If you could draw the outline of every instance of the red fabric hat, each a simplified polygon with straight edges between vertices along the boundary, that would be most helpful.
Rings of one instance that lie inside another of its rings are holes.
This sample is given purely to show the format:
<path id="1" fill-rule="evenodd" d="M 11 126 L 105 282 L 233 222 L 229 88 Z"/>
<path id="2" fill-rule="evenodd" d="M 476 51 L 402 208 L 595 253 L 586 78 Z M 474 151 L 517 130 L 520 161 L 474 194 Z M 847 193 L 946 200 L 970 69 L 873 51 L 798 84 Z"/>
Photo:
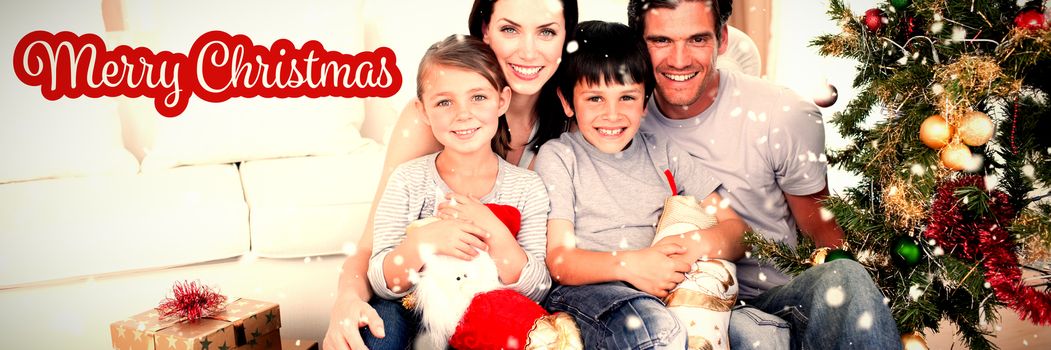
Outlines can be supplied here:
<path id="1" fill-rule="evenodd" d="M 458 350 L 481 349 L 524 349 L 528 339 L 528 334 L 535 321 L 548 313 L 534 301 L 517 292 L 504 289 L 477 294 L 472 300 L 449 342 L 450 346 Z"/>
<path id="2" fill-rule="evenodd" d="M 508 205 L 494 204 L 485 204 L 496 216 L 499 219 L 504 223 L 514 237 L 517 237 L 521 227 L 521 214 L 517 208 Z"/>

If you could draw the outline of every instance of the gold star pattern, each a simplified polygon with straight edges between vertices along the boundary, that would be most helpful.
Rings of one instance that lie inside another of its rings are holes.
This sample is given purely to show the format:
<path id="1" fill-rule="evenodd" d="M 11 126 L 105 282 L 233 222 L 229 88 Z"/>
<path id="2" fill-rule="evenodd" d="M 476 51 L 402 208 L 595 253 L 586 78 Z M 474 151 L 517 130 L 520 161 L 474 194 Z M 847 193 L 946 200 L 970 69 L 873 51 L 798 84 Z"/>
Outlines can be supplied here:
<path id="1" fill-rule="evenodd" d="M 186 350 L 193 350 L 194 339 L 186 339 L 185 342 Z"/>
<path id="2" fill-rule="evenodd" d="M 135 341 L 141 341 L 142 339 L 142 332 L 141 332 L 137 330 L 135 331 L 133 331 Z"/>
<path id="3" fill-rule="evenodd" d="M 168 347 L 174 349 L 176 348 L 176 344 L 178 339 L 174 336 L 172 335 L 168 335 L 167 339 L 168 341 Z"/>
<path id="4" fill-rule="evenodd" d="M 126 329 L 122 326 L 118 326 L 116 329 L 118 334 L 118 338 L 124 338 Z"/>

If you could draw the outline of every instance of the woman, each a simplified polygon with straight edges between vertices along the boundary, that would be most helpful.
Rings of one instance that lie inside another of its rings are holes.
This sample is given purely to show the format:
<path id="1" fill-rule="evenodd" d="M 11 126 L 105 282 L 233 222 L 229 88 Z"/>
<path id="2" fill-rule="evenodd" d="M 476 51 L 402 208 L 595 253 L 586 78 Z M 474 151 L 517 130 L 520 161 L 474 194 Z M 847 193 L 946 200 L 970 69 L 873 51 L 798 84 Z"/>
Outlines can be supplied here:
<path id="1" fill-rule="evenodd" d="M 556 83 L 552 78 L 556 73 L 561 56 L 571 38 L 577 23 L 577 0 L 546 1 L 524 0 L 475 0 L 468 23 L 471 35 L 480 38 L 493 49 L 512 90 L 510 106 L 501 122 L 507 122 L 509 133 L 501 136 L 509 138 L 508 149 L 498 149 L 497 153 L 513 164 L 531 168 L 533 156 L 543 143 L 560 135 L 565 129 L 566 118 L 556 94 Z M 377 313 L 401 312 L 399 304 L 377 302 L 369 303 L 372 295 L 365 277 L 368 260 L 372 251 L 372 214 L 355 253 L 346 259 L 340 276 L 337 294 L 324 344 L 325 350 L 365 349 L 358 328 L 367 326 L 374 337 L 412 338 L 416 332 L 403 324 L 384 325 Z M 391 171 L 398 165 L 408 160 L 439 151 L 441 146 L 435 139 L 429 127 L 422 122 L 423 114 L 411 102 L 404 110 L 395 126 L 395 136 L 389 144 L 379 188 L 384 188 Z"/>

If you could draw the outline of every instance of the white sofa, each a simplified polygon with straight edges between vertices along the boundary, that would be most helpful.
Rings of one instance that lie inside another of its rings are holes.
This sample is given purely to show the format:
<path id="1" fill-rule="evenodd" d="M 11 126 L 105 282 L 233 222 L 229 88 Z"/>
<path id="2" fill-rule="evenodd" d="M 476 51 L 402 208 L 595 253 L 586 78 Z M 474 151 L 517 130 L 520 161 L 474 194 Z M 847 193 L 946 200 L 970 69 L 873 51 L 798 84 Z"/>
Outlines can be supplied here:
<path id="1" fill-rule="evenodd" d="M 189 279 L 218 287 L 223 294 L 278 302 L 282 310 L 282 334 L 288 338 L 322 340 L 344 252 L 353 252 L 378 181 L 387 138 L 400 136 L 390 130 L 401 108 L 415 95 L 415 67 L 427 46 L 451 33 L 464 33 L 471 0 L 459 0 L 437 5 L 430 1 L 321 0 L 301 2 L 237 0 L 190 0 L 186 1 L 110 0 L 75 2 L 46 0 L 2 4 L 0 47 L 10 54 L 21 37 L 34 30 L 100 34 L 110 47 L 120 44 L 186 53 L 194 39 L 210 29 L 245 34 L 260 46 L 285 37 L 297 45 L 316 39 L 328 49 L 353 54 L 383 46 L 393 48 L 405 83 L 394 97 L 365 99 L 311 98 L 285 99 L 239 98 L 216 104 L 193 98 L 185 112 L 174 118 L 161 117 L 148 99 L 113 98 L 44 100 L 39 89 L 19 83 L 10 68 L 0 70 L 0 267 L 0 349 L 109 349 L 109 323 L 155 306 L 169 293 L 172 282 Z M 624 21 L 626 0 L 594 0 L 581 3 L 581 18 Z"/>

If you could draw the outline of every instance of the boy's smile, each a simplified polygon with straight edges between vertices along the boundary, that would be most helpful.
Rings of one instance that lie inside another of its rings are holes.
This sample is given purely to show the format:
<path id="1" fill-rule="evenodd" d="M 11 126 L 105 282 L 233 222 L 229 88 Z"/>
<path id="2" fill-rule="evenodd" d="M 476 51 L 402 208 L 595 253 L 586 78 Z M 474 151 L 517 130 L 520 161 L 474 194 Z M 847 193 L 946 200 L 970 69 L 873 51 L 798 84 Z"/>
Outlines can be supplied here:
<path id="1" fill-rule="evenodd" d="M 579 131 L 585 139 L 589 143 L 605 153 L 616 153 L 622 151 L 628 146 L 638 130 L 645 106 L 644 101 L 644 88 L 642 83 L 608 85 L 604 82 L 594 85 L 581 81 L 576 84 L 573 93 L 573 108 L 566 112 L 576 118 Z"/>

